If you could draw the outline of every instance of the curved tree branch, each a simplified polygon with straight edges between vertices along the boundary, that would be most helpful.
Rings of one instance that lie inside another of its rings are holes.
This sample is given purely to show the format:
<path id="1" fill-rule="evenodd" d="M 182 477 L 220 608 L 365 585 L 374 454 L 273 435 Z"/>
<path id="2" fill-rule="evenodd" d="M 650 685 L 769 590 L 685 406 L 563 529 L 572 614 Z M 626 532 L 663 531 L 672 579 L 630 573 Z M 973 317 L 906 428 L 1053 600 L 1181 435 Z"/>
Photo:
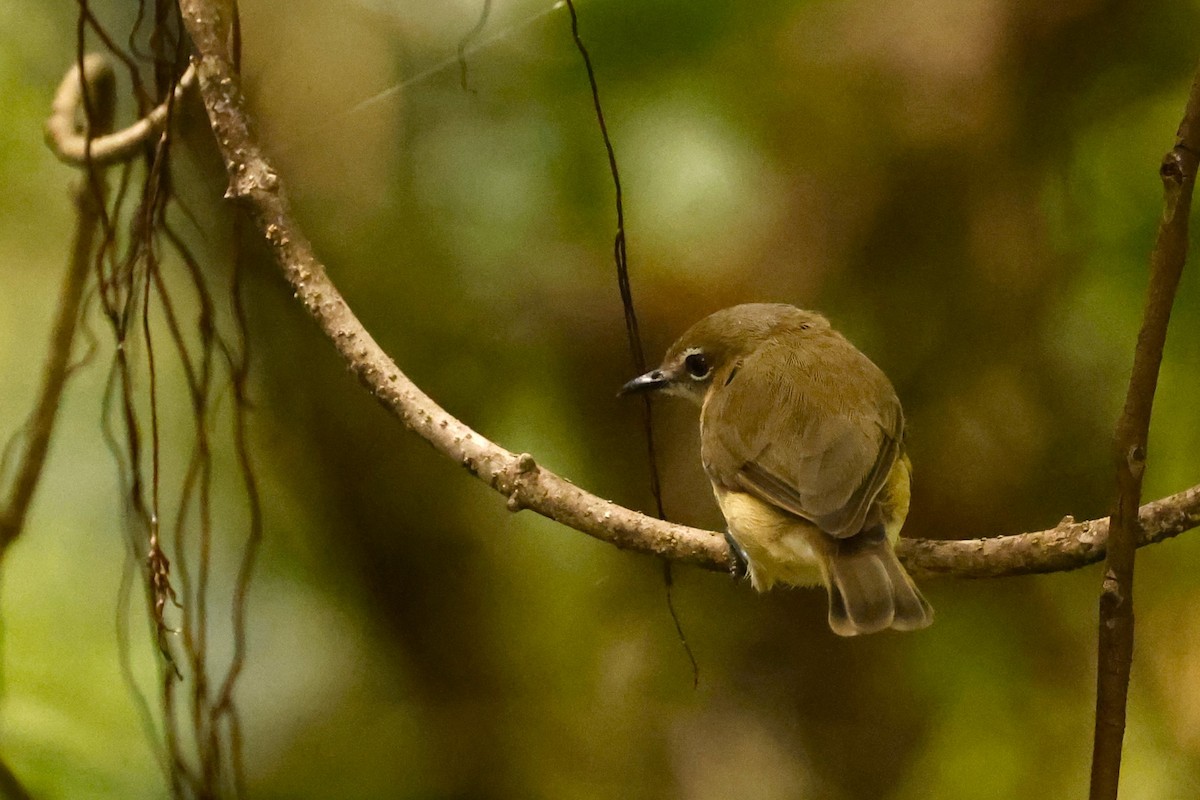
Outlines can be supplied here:
<path id="1" fill-rule="evenodd" d="M 46 141 L 57 157 L 64 162 L 73 166 L 86 166 L 89 162 L 97 166 L 106 166 L 130 159 L 144 143 L 161 132 L 169 116 L 171 103 L 179 101 L 195 82 L 195 69 L 190 65 L 179 79 L 173 98 L 169 98 L 136 122 L 120 131 L 97 136 L 88 142 L 87 131 L 79 125 L 78 114 L 82 106 L 82 84 L 79 64 L 74 64 L 64 77 L 52 102 L 52 112 L 45 126 Z M 91 53 L 83 58 L 83 79 L 90 85 L 103 78 L 111 82 L 114 78 L 109 60 L 101 54 Z"/>
<path id="2" fill-rule="evenodd" d="M 507 498 L 509 510 L 529 509 L 613 545 L 711 569 L 727 570 L 732 566 L 724 539 L 720 534 L 657 520 L 595 496 L 538 465 L 529 454 L 515 454 L 490 441 L 442 409 L 399 369 L 362 325 L 330 279 L 307 238 L 293 219 L 281 178 L 268 159 L 251 124 L 239 78 L 232 65 L 223 34 L 228 25 L 214 0 L 179 0 L 183 18 L 197 51 L 194 62 L 204 103 L 229 175 L 227 196 L 247 205 L 296 295 L 365 388 L 404 425 Z M 1068 519 L 1051 530 L 997 538 L 955 541 L 906 540 L 899 543 L 900 558 L 915 576 L 992 577 L 1074 569 L 1104 558 L 1108 519 L 1077 523 Z M 1171 537 L 1200 524 L 1200 486 L 1143 507 L 1143 545 Z"/>

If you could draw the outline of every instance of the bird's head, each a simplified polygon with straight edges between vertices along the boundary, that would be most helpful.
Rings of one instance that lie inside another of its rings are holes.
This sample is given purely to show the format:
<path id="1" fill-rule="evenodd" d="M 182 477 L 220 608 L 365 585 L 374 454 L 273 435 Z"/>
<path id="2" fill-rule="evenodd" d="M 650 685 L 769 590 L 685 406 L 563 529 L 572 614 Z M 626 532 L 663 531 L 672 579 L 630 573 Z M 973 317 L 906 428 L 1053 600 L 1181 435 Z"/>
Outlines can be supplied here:
<path id="1" fill-rule="evenodd" d="M 784 304 L 743 304 L 716 312 L 696 323 L 669 348 L 660 366 L 626 383 L 620 390 L 619 395 L 656 391 L 689 398 L 700 404 L 714 382 L 728 382 L 744 358 L 775 337 L 801 331 L 817 332 L 830 329 L 828 321 L 819 314 Z"/>

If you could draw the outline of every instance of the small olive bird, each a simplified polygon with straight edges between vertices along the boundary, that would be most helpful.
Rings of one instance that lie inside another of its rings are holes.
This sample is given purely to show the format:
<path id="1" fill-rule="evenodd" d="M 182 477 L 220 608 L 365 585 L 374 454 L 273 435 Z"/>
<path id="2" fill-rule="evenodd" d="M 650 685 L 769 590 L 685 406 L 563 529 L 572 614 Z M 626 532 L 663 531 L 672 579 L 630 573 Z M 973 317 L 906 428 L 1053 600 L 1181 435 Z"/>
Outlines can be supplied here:
<path id="1" fill-rule="evenodd" d="M 913 630 L 929 626 L 934 613 L 896 557 L 893 546 L 909 510 L 911 464 L 903 449 L 904 419 L 897 395 L 885 374 L 819 314 L 783 304 L 743 304 L 714 313 L 694 325 L 670 347 L 660 367 L 626 383 L 621 394 L 655 390 L 692 399 L 700 405 L 701 460 L 729 529 L 726 534 L 736 563 L 747 571 L 756 590 L 765 591 L 777 582 L 796 586 L 826 585 L 829 597 L 829 625 L 836 634 L 850 636 L 888 629 Z"/>

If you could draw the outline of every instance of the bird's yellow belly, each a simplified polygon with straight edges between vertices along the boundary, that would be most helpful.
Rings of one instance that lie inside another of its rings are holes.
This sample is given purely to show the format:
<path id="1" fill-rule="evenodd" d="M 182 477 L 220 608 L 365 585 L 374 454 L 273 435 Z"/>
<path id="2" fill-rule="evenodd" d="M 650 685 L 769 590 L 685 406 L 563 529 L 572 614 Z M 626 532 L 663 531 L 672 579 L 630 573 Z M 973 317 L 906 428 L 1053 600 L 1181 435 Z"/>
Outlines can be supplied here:
<path id="1" fill-rule="evenodd" d="M 806 521 L 782 512 L 746 493 L 715 489 L 716 498 L 728 525 L 730 534 L 748 556 L 748 571 L 754 588 L 763 592 L 778 583 L 801 586 L 825 584 L 825 565 L 829 545 L 826 536 L 817 527 Z"/>

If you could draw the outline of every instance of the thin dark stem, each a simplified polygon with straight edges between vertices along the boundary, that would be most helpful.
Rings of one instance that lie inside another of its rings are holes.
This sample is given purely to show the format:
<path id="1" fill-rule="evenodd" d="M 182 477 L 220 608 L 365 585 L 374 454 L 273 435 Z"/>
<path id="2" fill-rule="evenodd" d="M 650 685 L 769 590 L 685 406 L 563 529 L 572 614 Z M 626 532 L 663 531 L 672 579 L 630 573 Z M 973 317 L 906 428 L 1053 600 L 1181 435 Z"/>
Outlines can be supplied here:
<path id="1" fill-rule="evenodd" d="M 589 83 L 596 118 L 606 152 L 615 195 L 617 226 L 614 242 L 614 258 L 620 295 L 624 312 L 627 337 L 636 373 L 640 374 L 646 371 L 646 361 L 633 301 L 629 275 L 622 187 L 614 147 L 607 126 L 599 94 L 598 84 L 589 53 L 579 33 L 577 12 L 572 0 L 565 0 L 570 14 L 573 40 L 583 60 Z M 650 485 L 659 519 L 665 519 L 653 432 L 650 397 L 646 393 L 643 397 L 643 419 L 650 471 Z"/>
<path id="2" fill-rule="evenodd" d="M 1164 158 L 1160 171 L 1165 193 L 1165 207 L 1151 256 L 1149 287 L 1124 408 L 1116 427 L 1115 448 L 1118 497 L 1110 520 L 1108 553 L 1099 604 L 1099 628 L 1097 694 L 1090 800 L 1113 800 L 1117 798 L 1130 671 L 1132 663 L 1134 640 L 1133 582 L 1136 546 L 1142 535 L 1139 512 L 1152 406 L 1174 298 L 1186 259 L 1188 239 L 1188 220 L 1200 146 L 1200 71 L 1192 87 L 1174 148 Z"/>
<path id="3" fill-rule="evenodd" d="M 123 63 L 127 70 L 132 84 L 134 93 L 141 107 L 150 105 L 149 94 L 142 81 L 140 71 L 136 62 L 131 56 L 124 52 L 96 17 L 89 7 L 88 0 L 77 0 L 80 11 L 80 30 L 84 30 L 84 24 L 93 31 L 104 45 L 108 52 Z"/>
<path id="4" fill-rule="evenodd" d="M 235 796 L 243 796 L 245 791 L 243 748 L 240 718 L 233 697 L 236 684 L 244 668 L 247 648 L 246 633 L 246 609 L 250 584 L 263 536 L 263 518 L 261 496 L 250 453 L 247 419 L 251 404 L 248 394 L 248 382 L 251 359 L 248 318 L 243 296 L 243 259 L 240 246 L 235 245 L 230 290 L 240 348 L 223 347 L 231 373 L 234 392 L 234 442 L 239 474 L 242 480 L 249 511 L 249 530 L 234 590 L 231 617 L 234 645 L 233 655 L 212 712 L 214 730 L 224 716 L 228 723 Z M 240 220 L 235 220 L 233 242 L 240 243 L 242 239 Z"/>
<path id="5" fill-rule="evenodd" d="M 470 91 L 468 76 L 467 50 L 485 28 L 491 13 L 492 0 L 484 0 L 479 16 L 474 26 L 460 39 L 457 50 L 457 55 L 460 74 L 460 83 L 463 91 Z"/>
<path id="6" fill-rule="evenodd" d="M 628 267 L 627 241 L 624 217 L 623 196 L 615 150 L 605 120 L 596 77 L 589 53 L 579 33 L 578 16 L 572 0 L 565 0 L 570 14 L 573 40 L 583 60 L 588 79 L 597 122 L 605 147 L 615 195 L 617 229 L 614 239 L 614 256 L 618 286 L 623 308 L 628 342 L 636 374 L 644 374 L 647 366 L 634 305 Z M 642 394 L 642 419 L 648 459 L 650 488 L 659 519 L 666 519 L 654 436 L 651 400 L 649 394 Z M 699 666 L 685 634 L 674 604 L 672 566 L 670 560 L 663 560 L 663 577 L 667 606 L 680 643 L 685 652 L 691 667 L 694 687 L 699 685 Z"/>

